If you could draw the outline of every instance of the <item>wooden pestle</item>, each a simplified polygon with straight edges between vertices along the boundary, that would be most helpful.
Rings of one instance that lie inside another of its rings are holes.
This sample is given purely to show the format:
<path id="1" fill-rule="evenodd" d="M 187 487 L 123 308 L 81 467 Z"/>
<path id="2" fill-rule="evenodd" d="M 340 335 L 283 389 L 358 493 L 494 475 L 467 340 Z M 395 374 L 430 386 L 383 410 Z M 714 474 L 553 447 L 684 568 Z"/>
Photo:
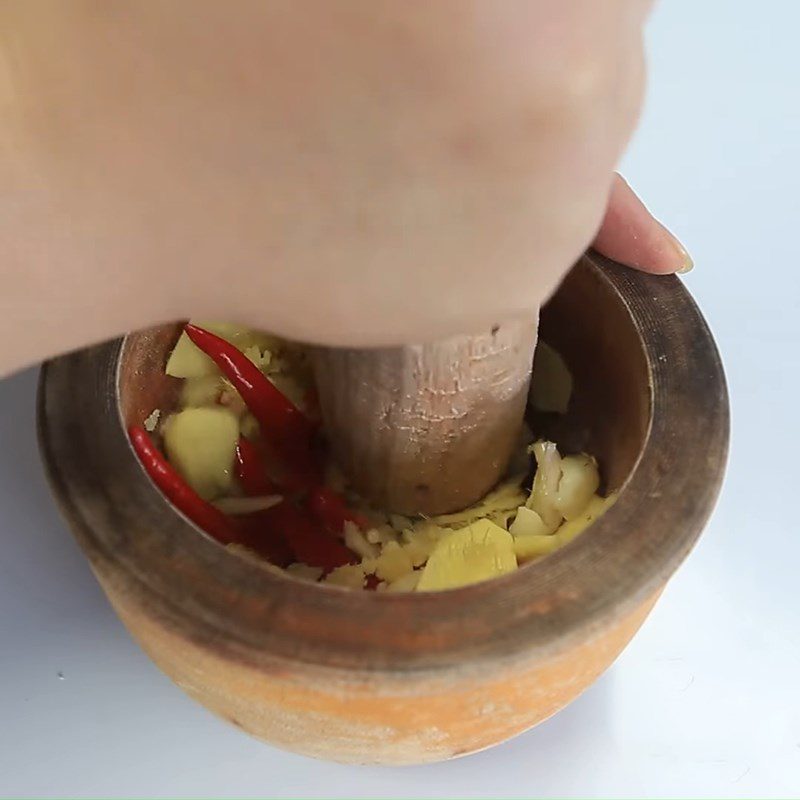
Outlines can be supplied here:
<path id="1" fill-rule="evenodd" d="M 481 498 L 503 475 L 519 437 L 527 400 L 539 319 L 505 321 L 484 334 L 456 336 L 429 344 L 375 349 L 316 348 L 312 358 L 323 418 L 336 460 L 354 487 L 378 507 L 402 514 L 439 514 L 463 509 Z"/>

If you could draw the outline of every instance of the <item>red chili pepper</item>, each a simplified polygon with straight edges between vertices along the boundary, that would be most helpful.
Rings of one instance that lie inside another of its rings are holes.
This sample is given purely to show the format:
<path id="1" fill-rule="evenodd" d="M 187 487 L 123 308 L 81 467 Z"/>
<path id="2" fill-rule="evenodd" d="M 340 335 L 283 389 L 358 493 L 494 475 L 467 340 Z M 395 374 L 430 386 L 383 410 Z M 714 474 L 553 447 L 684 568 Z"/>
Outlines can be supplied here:
<path id="1" fill-rule="evenodd" d="M 258 444 L 252 442 L 244 437 L 240 437 L 236 453 L 236 473 L 240 483 L 246 494 L 255 496 L 285 492 L 306 491 L 317 483 L 319 479 L 318 469 L 308 466 L 300 473 L 295 464 L 295 469 L 286 468 L 285 465 L 279 465 L 277 470 L 284 472 L 279 478 L 273 481 L 269 474 L 263 453 Z"/>
<path id="2" fill-rule="evenodd" d="M 309 447 L 313 428 L 310 422 L 268 379 L 253 362 L 232 344 L 210 332 L 192 324 L 186 324 L 185 333 L 197 347 L 212 359 L 237 390 L 250 411 L 257 420 L 265 438 L 283 450 L 295 452 Z"/>
<path id="3" fill-rule="evenodd" d="M 284 543 L 293 556 L 287 563 L 295 560 L 329 571 L 334 568 L 356 560 L 354 554 L 340 543 L 321 531 L 309 516 L 288 501 L 284 501 L 279 505 L 258 513 L 257 526 L 250 529 L 246 543 L 259 552 L 258 547 L 250 543 L 269 543 L 261 546 L 277 547 L 276 542 Z M 245 493 L 252 496 L 275 493 L 276 489 L 268 477 L 265 465 L 257 446 L 242 436 L 237 444 L 236 457 L 236 474 Z M 280 566 L 285 566 L 276 560 L 281 554 L 275 552 L 267 558 Z"/>
<path id="4" fill-rule="evenodd" d="M 367 520 L 349 509 L 342 498 L 328 486 L 317 486 L 309 495 L 309 508 L 314 515 L 323 525 L 336 534 L 341 534 L 346 521 L 352 522 L 365 531 L 369 526 Z"/>
<path id="5" fill-rule="evenodd" d="M 232 521 L 224 514 L 197 494 L 167 461 L 163 454 L 156 448 L 147 432 L 139 426 L 131 426 L 128 431 L 133 447 L 146 471 L 156 485 L 173 505 L 197 525 L 222 544 L 240 542 L 240 538 Z"/>
<path id="6" fill-rule="evenodd" d="M 374 574 L 368 574 L 366 577 L 364 589 L 368 590 L 373 591 L 377 589 L 378 584 L 380 583 L 380 579 Z"/>
<path id="7" fill-rule="evenodd" d="M 270 516 L 270 523 L 274 530 L 283 534 L 297 561 L 320 568 L 327 572 L 339 566 L 357 562 L 358 557 L 338 540 L 323 532 L 311 518 L 287 501 L 264 512 Z"/>
<path id="8" fill-rule="evenodd" d="M 311 423 L 261 372 L 256 366 L 233 345 L 221 338 L 199 327 L 189 324 L 185 328 L 187 334 L 197 347 L 212 358 L 238 391 L 242 399 L 258 422 L 265 440 L 275 445 L 280 451 L 284 461 L 285 472 L 281 484 L 290 491 L 306 490 L 320 481 L 321 470 L 309 448 L 313 427 Z"/>
<path id="9" fill-rule="evenodd" d="M 273 517 L 270 513 L 272 509 L 262 511 L 242 516 L 237 519 L 237 527 L 241 536 L 241 543 L 276 566 L 285 567 L 296 560 L 293 553 L 282 531 L 278 530 Z"/>
<path id="10" fill-rule="evenodd" d="M 283 452 L 284 460 L 282 467 L 282 474 L 279 479 L 279 484 L 288 491 L 292 492 L 309 490 L 318 484 L 322 478 L 322 471 L 321 467 L 310 450 L 305 449 L 289 453 Z"/>
<path id="11" fill-rule="evenodd" d="M 263 496 L 275 494 L 278 490 L 274 483 L 270 479 L 267 473 L 266 467 L 257 446 L 242 435 L 237 442 L 235 463 L 236 475 L 243 490 L 248 496 Z"/>

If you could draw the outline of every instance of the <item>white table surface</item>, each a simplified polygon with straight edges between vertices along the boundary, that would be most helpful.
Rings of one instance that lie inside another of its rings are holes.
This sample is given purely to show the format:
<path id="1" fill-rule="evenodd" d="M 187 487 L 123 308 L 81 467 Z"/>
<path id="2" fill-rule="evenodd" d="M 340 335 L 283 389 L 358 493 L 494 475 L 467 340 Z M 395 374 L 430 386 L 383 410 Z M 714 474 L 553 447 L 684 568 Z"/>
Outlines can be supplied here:
<path id="1" fill-rule="evenodd" d="M 800 62 L 796 38 L 800 6 L 792 0 L 670 0 L 662 3 L 650 26 L 651 84 L 642 126 L 622 167 L 634 185 L 684 240 L 698 263 L 688 280 L 718 338 L 729 373 L 734 425 L 730 471 L 720 505 L 701 543 L 669 587 L 649 621 L 609 673 L 568 709 L 537 729 L 492 751 L 448 764 L 406 769 L 358 768 L 321 763 L 271 749 L 212 717 L 169 682 L 131 641 L 112 612 L 49 497 L 36 452 L 33 403 L 36 375 L 28 371 L 0 385 L 0 795 L 365 797 L 784 796 L 800 793 L 800 554 L 798 394 L 800 302 L 800 270 L 795 239 L 800 226 Z"/>

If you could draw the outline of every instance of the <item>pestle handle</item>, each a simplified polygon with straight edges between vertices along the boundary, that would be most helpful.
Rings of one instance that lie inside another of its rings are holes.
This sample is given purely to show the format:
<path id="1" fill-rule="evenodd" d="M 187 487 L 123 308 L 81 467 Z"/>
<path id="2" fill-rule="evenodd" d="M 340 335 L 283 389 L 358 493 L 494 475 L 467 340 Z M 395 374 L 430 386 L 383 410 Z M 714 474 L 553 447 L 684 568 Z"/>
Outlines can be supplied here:
<path id="1" fill-rule="evenodd" d="M 378 506 L 397 513 L 434 515 L 463 509 L 481 498 L 502 477 L 519 437 L 527 400 L 539 319 L 505 321 L 483 334 L 457 336 L 427 344 L 377 349 L 315 348 L 312 358 L 323 418 L 335 457 L 355 489 Z"/>

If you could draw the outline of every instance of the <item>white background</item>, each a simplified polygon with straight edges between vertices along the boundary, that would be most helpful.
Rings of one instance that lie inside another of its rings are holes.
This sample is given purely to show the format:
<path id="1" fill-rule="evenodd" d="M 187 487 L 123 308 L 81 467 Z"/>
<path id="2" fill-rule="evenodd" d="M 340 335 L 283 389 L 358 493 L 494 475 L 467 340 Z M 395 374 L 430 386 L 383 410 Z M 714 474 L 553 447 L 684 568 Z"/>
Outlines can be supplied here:
<path id="1" fill-rule="evenodd" d="M 271 749 L 214 718 L 175 688 L 132 643 L 110 609 L 54 507 L 40 471 L 33 426 L 35 376 L 31 371 L 0 384 L 0 783 L 0 795 L 365 797 L 670 796 L 783 796 L 800 794 L 800 471 L 798 328 L 800 324 L 800 271 L 795 240 L 800 224 L 800 60 L 797 41 L 800 5 L 790 0 L 669 0 L 661 4 L 650 25 L 650 91 L 642 126 L 622 167 L 633 184 L 683 239 L 698 263 L 688 281 L 716 333 L 729 372 L 734 425 L 730 471 L 720 505 L 700 545 L 669 587 L 646 626 L 608 674 L 567 710 L 539 728 L 495 750 L 449 764 L 404 769 L 358 768 L 320 763 Z"/>

